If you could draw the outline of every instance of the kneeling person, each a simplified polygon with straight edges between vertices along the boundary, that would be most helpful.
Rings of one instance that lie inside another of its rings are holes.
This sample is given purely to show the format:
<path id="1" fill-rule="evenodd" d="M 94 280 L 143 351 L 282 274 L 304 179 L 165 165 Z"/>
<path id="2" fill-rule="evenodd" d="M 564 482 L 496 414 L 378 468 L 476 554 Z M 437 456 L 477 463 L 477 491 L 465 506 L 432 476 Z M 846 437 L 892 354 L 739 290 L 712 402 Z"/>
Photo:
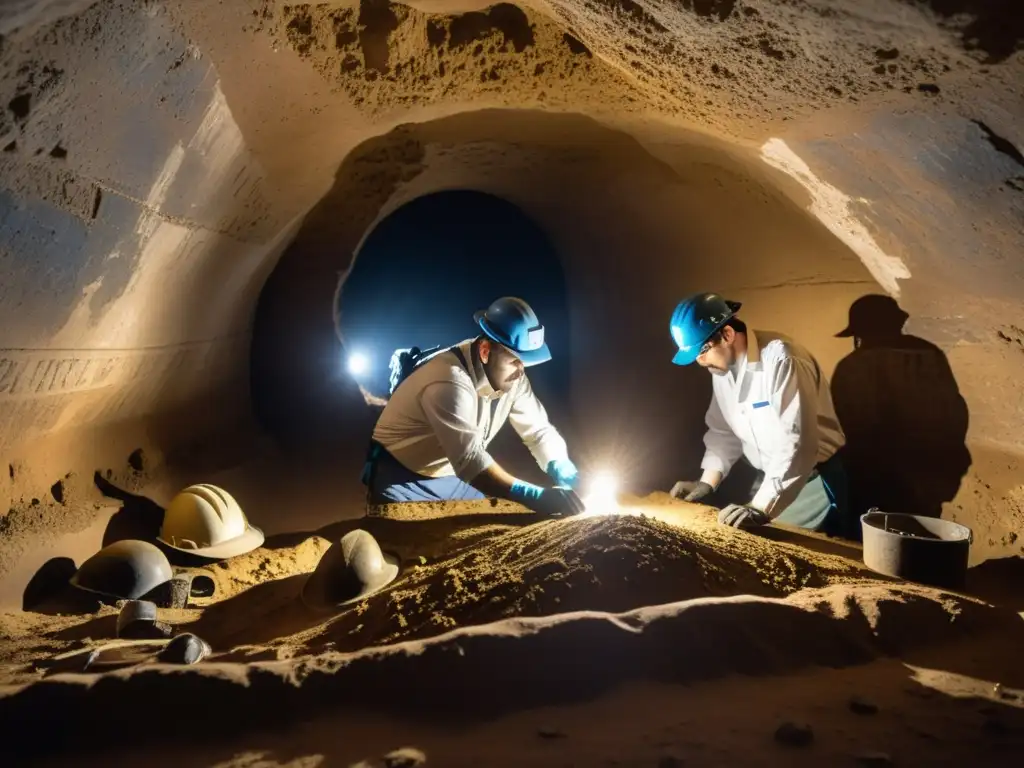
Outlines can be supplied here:
<path id="1" fill-rule="evenodd" d="M 524 368 L 551 360 L 550 352 L 544 340 L 544 328 L 529 305 L 521 299 L 506 296 L 474 316 L 482 334 L 424 358 L 394 390 L 375 427 L 364 481 L 369 485 L 369 505 L 407 502 L 469 500 L 497 497 L 513 500 L 539 513 L 556 516 L 578 514 L 584 508 L 575 490 L 579 474 L 568 456 L 567 444 L 549 420 L 546 411 L 532 390 Z M 507 419 L 540 465 L 557 485 L 546 489 L 513 477 L 490 457 L 487 447 Z"/>
<path id="2" fill-rule="evenodd" d="M 750 330 L 736 315 L 741 305 L 712 293 L 694 294 L 678 304 L 670 324 L 671 334 L 679 349 L 672 362 L 686 366 L 695 362 L 712 373 L 712 398 L 706 416 L 705 452 L 700 481 L 678 482 L 670 494 L 694 503 L 711 494 L 742 456 L 763 475 L 763 480 L 747 504 L 727 506 L 718 516 L 721 523 L 737 527 L 757 526 L 776 520 L 803 528 L 855 538 L 858 526 L 847 505 L 845 471 L 840 453 L 846 441 L 830 398 L 829 381 L 812 355 L 794 341 L 776 332 Z"/>

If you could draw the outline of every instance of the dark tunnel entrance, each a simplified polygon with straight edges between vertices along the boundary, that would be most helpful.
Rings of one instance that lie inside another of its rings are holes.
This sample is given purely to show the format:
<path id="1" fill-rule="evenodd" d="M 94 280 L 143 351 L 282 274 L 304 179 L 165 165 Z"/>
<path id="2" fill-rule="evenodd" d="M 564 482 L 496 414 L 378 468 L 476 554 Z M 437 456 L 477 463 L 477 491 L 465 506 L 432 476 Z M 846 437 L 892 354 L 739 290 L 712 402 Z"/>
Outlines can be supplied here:
<path id="1" fill-rule="evenodd" d="M 472 315 L 500 296 L 517 296 L 527 301 L 538 314 L 553 356 L 550 362 L 528 369 L 531 382 L 555 425 L 565 433 L 568 429 L 570 380 L 569 321 L 566 280 L 559 258 L 544 232 L 518 207 L 498 197 L 474 191 L 460 190 L 428 194 L 403 206 L 381 221 L 365 240 L 338 294 L 336 310 L 345 353 L 341 363 L 364 391 L 379 398 L 387 395 L 390 357 L 397 348 L 448 346 L 478 334 Z M 497 459 L 515 470 L 532 475 L 537 469 L 511 428 L 502 429 L 492 447 Z"/>

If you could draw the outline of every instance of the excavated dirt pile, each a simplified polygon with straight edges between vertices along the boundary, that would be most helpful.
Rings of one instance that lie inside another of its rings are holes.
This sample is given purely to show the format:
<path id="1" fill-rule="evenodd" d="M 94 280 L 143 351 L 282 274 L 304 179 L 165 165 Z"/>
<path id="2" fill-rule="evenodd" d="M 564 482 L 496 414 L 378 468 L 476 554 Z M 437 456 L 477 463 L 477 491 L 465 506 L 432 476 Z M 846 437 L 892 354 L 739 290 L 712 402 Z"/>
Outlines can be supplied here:
<path id="1" fill-rule="evenodd" d="M 677 504 L 644 508 L 646 512 L 530 524 L 530 517 L 519 514 L 462 515 L 420 520 L 363 519 L 284 545 L 272 545 L 209 567 L 217 587 L 213 598 L 196 600 L 189 609 L 163 612 L 168 620 L 207 639 L 226 660 L 292 658 L 325 651 L 354 651 L 370 646 L 435 636 L 454 629 L 517 617 L 540 617 L 579 611 L 619 612 L 691 599 L 745 594 L 779 598 L 803 589 L 876 580 L 869 572 L 838 555 L 816 552 L 797 545 L 723 531 L 704 508 Z M 301 588 L 331 542 L 358 525 L 373 532 L 383 548 L 399 556 L 403 564 L 399 577 L 380 594 L 329 613 L 311 610 L 300 599 Z M 10 615 L 5 623 L 7 680 L 25 682 L 46 669 L 46 657 L 113 638 L 116 609 L 89 604 L 86 610 L 58 601 L 45 607 L 51 616 Z"/>
<path id="2" fill-rule="evenodd" d="M 677 505 L 645 508 L 646 513 L 533 523 L 528 516 L 506 513 L 403 520 L 367 519 L 345 523 L 308 537 L 297 537 L 209 567 L 217 586 L 215 596 L 173 615 L 172 620 L 203 636 L 230 659 L 288 658 L 326 650 L 345 651 L 436 635 L 457 628 L 522 616 L 548 616 L 576 611 L 620 612 L 642 607 L 699 598 L 745 594 L 776 598 L 804 589 L 877 578 L 845 558 L 751 536 L 735 537 L 720 530 L 705 510 Z M 380 594 L 329 613 L 310 610 L 300 599 L 301 588 L 331 542 L 356 526 L 372 531 L 382 546 L 402 559 L 400 576 Z M 114 619 L 109 609 L 101 609 L 99 618 L 73 629 L 51 633 L 51 638 L 102 638 Z M 25 660 L 25 648 L 40 648 L 37 633 L 17 657 Z"/>

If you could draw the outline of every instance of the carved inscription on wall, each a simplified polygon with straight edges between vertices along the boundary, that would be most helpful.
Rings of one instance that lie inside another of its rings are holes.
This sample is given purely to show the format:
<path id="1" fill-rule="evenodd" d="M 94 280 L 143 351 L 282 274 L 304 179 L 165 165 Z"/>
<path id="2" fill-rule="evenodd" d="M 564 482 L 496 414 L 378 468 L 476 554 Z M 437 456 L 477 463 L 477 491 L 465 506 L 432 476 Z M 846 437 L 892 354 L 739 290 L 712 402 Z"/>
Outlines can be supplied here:
<path id="1" fill-rule="evenodd" d="M 0 448 L 67 427 L 100 424 L 150 413 L 196 398 L 236 380 L 243 389 L 246 381 L 245 369 L 248 351 L 247 335 L 208 342 L 142 350 L 68 350 L 59 352 L 38 350 L 0 350 Z"/>
<path id="2" fill-rule="evenodd" d="M 100 388 L 115 382 L 117 375 L 134 356 L 121 354 L 98 354 L 86 351 L 68 352 L 65 356 L 55 357 L 47 354 L 18 352 L 0 349 L 0 397 L 24 395 L 29 396 L 75 392 Z"/>

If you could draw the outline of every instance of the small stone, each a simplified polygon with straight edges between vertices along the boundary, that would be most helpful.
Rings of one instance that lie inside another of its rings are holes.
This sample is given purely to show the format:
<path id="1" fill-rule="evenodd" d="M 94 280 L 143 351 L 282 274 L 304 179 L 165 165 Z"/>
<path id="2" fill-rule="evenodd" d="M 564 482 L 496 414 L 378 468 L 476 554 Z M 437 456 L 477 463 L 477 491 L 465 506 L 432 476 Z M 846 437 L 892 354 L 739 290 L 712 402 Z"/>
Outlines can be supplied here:
<path id="1" fill-rule="evenodd" d="M 864 752 L 855 756 L 856 764 L 865 768 L 887 768 L 894 765 L 892 759 L 887 753 L 881 752 Z"/>
<path id="2" fill-rule="evenodd" d="M 876 704 L 859 696 L 855 696 L 849 700 L 849 708 L 851 712 L 861 715 L 873 715 L 878 713 L 879 709 Z"/>
<path id="3" fill-rule="evenodd" d="M 777 742 L 790 746 L 801 747 L 810 745 L 814 739 L 813 732 L 810 726 L 806 724 L 790 722 L 785 722 L 778 727 L 775 732 L 774 737 Z"/>
<path id="4" fill-rule="evenodd" d="M 415 768 L 426 764 L 426 756 L 421 750 L 410 747 L 404 747 L 389 753 L 383 757 L 383 761 L 385 768 Z"/>
<path id="5" fill-rule="evenodd" d="M 564 732 L 558 729 L 550 727 L 540 727 L 537 732 L 540 737 L 548 739 L 566 738 L 568 736 Z"/>

